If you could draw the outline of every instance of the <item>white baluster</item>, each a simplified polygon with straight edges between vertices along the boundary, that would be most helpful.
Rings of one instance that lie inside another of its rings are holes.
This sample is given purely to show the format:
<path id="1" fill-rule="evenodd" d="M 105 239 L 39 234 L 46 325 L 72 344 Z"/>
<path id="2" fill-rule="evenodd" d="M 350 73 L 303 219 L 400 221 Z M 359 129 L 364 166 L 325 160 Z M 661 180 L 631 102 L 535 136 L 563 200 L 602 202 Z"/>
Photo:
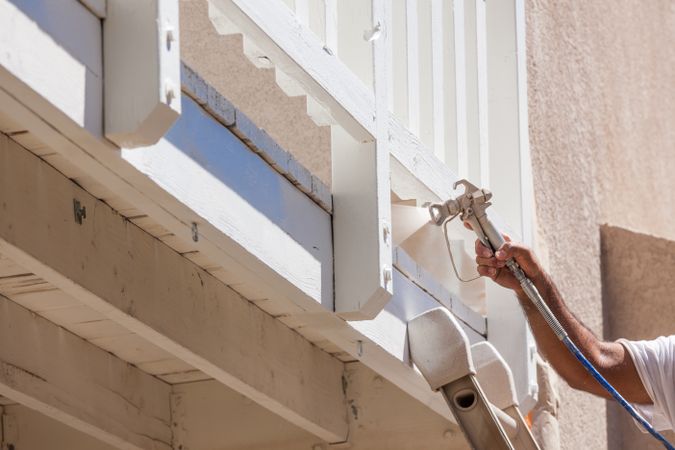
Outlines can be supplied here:
<path id="1" fill-rule="evenodd" d="M 469 159 L 468 136 L 467 111 L 466 63 L 465 26 L 465 15 L 464 0 L 454 0 L 453 16 L 454 32 L 455 76 L 456 126 L 457 160 L 457 173 L 460 179 L 469 177 Z"/>
<path id="2" fill-rule="evenodd" d="M 431 5 L 431 30 L 432 60 L 432 109 L 433 131 L 433 150 L 437 157 L 443 161 L 446 161 L 445 135 L 446 131 L 445 120 L 445 79 L 444 72 L 445 66 L 444 61 L 446 57 L 445 52 L 443 22 L 443 6 L 444 0 L 432 0 Z"/>
<path id="3" fill-rule="evenodd" d="M 407 89 L 408 107 L 408 128 L 414 135 L 419 135 L 420 127 L 420 111 L 419 88 L 419 45 L 418 22 L 418 4 L 417 0 L 406 0 L 406 10 L 407 62 L 407 79 L 408 85 Z"/>

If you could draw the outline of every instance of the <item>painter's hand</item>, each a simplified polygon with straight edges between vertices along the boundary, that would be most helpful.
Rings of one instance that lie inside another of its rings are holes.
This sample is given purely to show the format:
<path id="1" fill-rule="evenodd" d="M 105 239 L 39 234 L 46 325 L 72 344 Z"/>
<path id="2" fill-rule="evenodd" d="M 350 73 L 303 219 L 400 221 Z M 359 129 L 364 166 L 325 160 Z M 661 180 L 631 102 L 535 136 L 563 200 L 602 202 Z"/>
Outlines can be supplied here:
<path id="1" fill-rule="evenodd" d="M 503 236 L 507 242 L 499 248 L 495 254 L 478 240 L 475 245 L 477 268 L 479 274 L 490 278 L 502 286 L 516 291 L 520 291 L 520 284 L 505 265 L 506 261 L 513 257 L 528 277 L 536 283 L 543 274 L 541 267 L 534 254 L 530 249 L 522 245 L 511 242 L 510 238 L 506 235 Z"/>

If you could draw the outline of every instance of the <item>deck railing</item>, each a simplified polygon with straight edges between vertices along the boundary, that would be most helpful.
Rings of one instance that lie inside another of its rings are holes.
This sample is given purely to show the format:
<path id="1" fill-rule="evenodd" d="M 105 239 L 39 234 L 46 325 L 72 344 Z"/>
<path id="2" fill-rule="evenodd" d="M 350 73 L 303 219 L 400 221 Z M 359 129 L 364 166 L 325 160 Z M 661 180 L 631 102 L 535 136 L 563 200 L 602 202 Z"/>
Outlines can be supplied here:
<path id="1" fill-rule="evenodd" d="M 512 233 L 531 244 L 532 185 L 527 130 L 523 0 L 209 0 L 211 19 L 221 33 L 243 33 L 245 52 L 258 67 L 275 68 L 277 82 L 288 95 L 306 95 L 309 115 L 320 125 L 332 125 L 335 262 L 335 309 L 347 319 L 368 319 L 381 311 L 392 291 L 391 192 L 402 198 L 414 198 L 421 201 L 445 199 L 453 195 L 452 184 L 459 177 L 495 191 L 495 207 Z M 487 316 L 495 335 L 515 326 L 525 329 L 525 323 L 515 304 L 492 300 L 505 294 L 488 292 Z M 517 379 L 532 380 L 532 366 L 526 336 L 518 347 L 508 355 L 511 343 L 497 346 L 512 365 L 520 358 L 522 368 L 513 368 Z M 519 384 L 521 394 L 531 386 Z"/>

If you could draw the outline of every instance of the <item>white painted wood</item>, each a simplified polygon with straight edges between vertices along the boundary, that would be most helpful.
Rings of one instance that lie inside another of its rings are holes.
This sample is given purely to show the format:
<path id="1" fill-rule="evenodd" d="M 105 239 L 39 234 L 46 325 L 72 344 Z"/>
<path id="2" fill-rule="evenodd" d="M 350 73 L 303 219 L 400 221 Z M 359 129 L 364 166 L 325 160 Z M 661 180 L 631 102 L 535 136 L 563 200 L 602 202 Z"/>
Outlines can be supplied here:
<path id="1" fill-rule="evenodd" d="M 146 0 L 138 2 L 129 2 L 125 0 L 107 0 L 107 13 L 103 28 L 103 50 L 105 74 L 105 136 L 122 148 L 132 148 L 154 144 L 165 134 L 181 113 L 178 0 Z"/>
<path id="2" fill-rule="evenodd" d="M 486 14 L 487 26 L 487 57 L 489 84 L 489 140 L 495 143 L 490 152 L 490 166 L 495 169 L 491 174 L 491 189 L 498 194 L 493 201 L 499 205 L 505 219 L 513 228 L 517 235 L 521 233 L 531 242 L 533 205 L 532 200 L 531 164 L 529 154 L 526 105 L 527 101 L 524 33 L 525 35 L 524 7 L 522 2 L 514 0 L 500 2 L 488 2 Z M 516 300 L 495 286 L 488 296 L 488 320 L 490 324 L 490 339 L 512 369 L 519 401 L 525 411 L 533 406 L 537 391 L 534 343 L 522 313 L 519 309 Z"/>
<path id="3" fill-rule="evenodd" d="M 197 217 L 192 210 L 121 158 L 119 150 L 100 138 L 98 134 L 86 131 L 67 115 L 55 107 L 53 100 L 63 94 L 77 99 L 82 86 L 63 78 L 39 94 L 10 76 L 0 67 L 0 110 L 14 118 L 79 169 L 94 176 L 115 193 L 106 199 L 125 208 L 134 208 L 155 219 L 174 234 L 174 239 L 191 243 L 211 260 L 222 266 L 235 267 L 234 273 L 238 276 L 245 272 L 250 273 L 251 284 L 264 284 L 275 278 L 267 275 L 268 268 L 261 260 L 254 258 L 237 256 L 233 258 L 229 252 L 228 237 L 208 222 L 200 223 L 199 230 L 200 241 L 195 243 L 191 239 L 191 224 Z M 434 200 L 451 196 L 454 175 L 396 120 L 390 117 L 392 166 L 398 167 L 395 177 L 399 186 L 413 184 L 417 187 L 414 198 Z M 423 402 L 428 398 L 428 388 L 418 374 L 338 318 L 328 314 L 322 309 L 320 313 L 306 313 L 305 320 L 344 350 L 343 358 L 356 357 L 356 342 L 361 339 L 369 350 L 360 359 L 415 398 Z M 284 298 L 302 297 L 302 292 L 296 289 L 289 293 L 288 281 L 279 280 L 270 289 L 274 295 L 269 300 L 280 301 Z M 442 401 L 431 405 L 440 415 L 448 414 Z M 45 38 L 43 47 L 50 52 L 50 40 Z M 30 79 L 34 74 L 24 73 L 20 79 Z M 21 58 L 20 52 L 11 54 L 16 60 Z M 375 106 L 369 106 L 371 114 Z M 65 209 L 73 211 L 70 205 Z"/>
<path id="4" fill-rule="evenodd" d="M 470 328 L 476 333 L 486 337 L 487 334 L 487 326 L 485 318 L 473 310 L 466 306 L 463 300 L 465 296 L 460 297 L 456 294 L 449 291 L 440 283 L 439 283 L 431 273 L 415 261 L 407 254 L 403 248 L 397 247 L 395 250 L 395 257 L 394 264 L 397 270 L 403 274 L 413 283 L 425 291 L 428 295 L 436 300 L 439 304 L 450 310 L 457 319 Z"/>
<path id="5" fill-rule="evenodd" d="M 479 87 L 478 68 L 479 64 L 478 41 L 478 32 L 477 28 L 479 4 L 484 0 L 465 0 L 464 5 L 464 40 L 465 62 L 464 66 L 465 74 L 465 104 L 467 147 L 467 159 L 468 167 L 467 178 L 480 186 L 481 165 L 480 152 L 481 139 L 480 130 Z"/>
<path id="6" fill-rule="evenodd" d="M 445 135 L 446 131 L 445 110 L 445 78 L 444 74 L 445 66 L 446 50 L 448 47 L 448 43 L 444 41 L 444 0 L 431 0 L 431 34 L 432 56 L 432 100 L 433 146 L 434 152 L 440 160 L 446 162 L 446 139 Z"/>
<path id="7" fill-rule="evenodd" d="M 310 11 L 310 0 L 294 0 L 295 12 L 298 21 L 305 27 L 309 27 Z"/>
<path id="8" fill-rule="evenodd" d="M 233 238 L 231 255 L 238 260 L 237 266 L 246 261 L 263 261 L 281 279 L 290 285 L 284 289 L 290 299 L 306 310 L 333 309 L 332 298 L 333 257 L 331 246 L 331 224 L 329 215 L 251 151 L 229 131 L 211 119 L 192 100 L 184 99 L 183 105 L 184 113 L 178 122 L 156 146 L 122 152 L 121 157 L 184 205 L 188 205 L 199 216 L 198 227 L 207 222 Z M 275 296 L 274 288 L 259 280 L 263 273 L 250 271 L 248 285 L 262 287 L 267 299 Z M 233 266 L 229 264 L 223 267 L 229 270 Z"/>
<path id="9" fill-rule="evenodd" d="M 338 41 L 338 3 L 337 5 L 338 0 L 324 0 L 325 22 L 325 40 L 324 38 L 325 45 L 329 52 L 334 55 L 338 55 L 339 48 Z"/>
<path id="10" fill-rule="evenodd" d="M 114 151 L 111 147 L 103 145 L 60 121 L 59 115 L 52 112 L 38 102 L 31 104 L 43 115 L 50 118 L 57 127 L 67 133 L 69 137 L 86 146 L 89 152 L 94 152 L 106 165 L 95 165 L 90 156 L 73 147 L 72 142 L 67 143 L 51 129 L 33 118 L 31 127 L 40 128 L 41 136 L 46 136 L 51 145 L 55 143 L 59 150 L 66 152 L 79 164 L 97 174 L 111 186 L 115 186 L 121 194 L 147 209 L 151 209 L 153 216 L 162 218 L 162 223 L 171 222 L 173 230 L 185 235 L 189 241 L 189 227 L 190 219 L 187 215 L 177 224 L 174 214 L 182 214 L 176 204 L 166 198 L 159 189 L 153 188 L 151 183 L 133 175 L 128 165 L 120 164 Z M 413 138 L 404 141 L 408 135 L 399 128 L 392 133 L 393 137 L 392 150 L 399 159 L 406 162 L 404 171 L 421 175 L 429 195 L 442 194 L 446 199 L 451 190 L 449 186 L 453 183 L 448 170 L 439 167 L 437 159 L 428 156 L 428 152 L 423 153 L 423 147 Z M 10 106 L 20 109 L 11 99 L 3 96 L 3 108 Z M 24 108 L 21 116 L 23 121 L 31 123 L 31 117 Z M 209 245 L 216 241 L 217 234 L 209 235 Z M 201 232 L 206 236 L 210 230 L 206 225 Z M 23 97 L 34 103 L 34 99 L 28 95 Z M 12 90 L 18 95 L 23 94 L 20 90 Z M 155 202 L 164 202 L 160 209 Z M 173 213 L 167 215 L 167 209 Z M 222 260 L 222 255 L 215 259 Z M 201 247 L 207 245 L 202 241 Z M 115 172 L 107 167 L 115 168 Z M 145 189 L 140 191 L 135 189 Z"/>
<path id="11" fill-rule="evenodd" d="M 420 90 L 419 69 L 419 37 L 418 0 L 406 0 L 406 29 L 407 69 L 408 119 L 407 128 L 415 135 L 419 135 L 420 129 L 420 105 L 419 94 Z"/>
<path id="12" fill-rule="evenodd" d="M 372 98 L 374 73 L 372 64 L 373 58 L 372 45 L 368 40 L 373 32 L 371 0 L 339 0 L 337 4 L 338 8 L 338 21 L 340 25 L 338 32 L 339 61 L 343 63 L 350 71 L 356 75 Z"/>
<path id="13" fill-rule="evenodd" d="M 382 30 L 377 38 L 373 39 L 373 70 L 375 74 L 376 118 L 376 144 L 359 144 L 337 127 L 332 128 L 332 162 L 333 166 L 332 185 L 334 199 L 333 234 L 335 269 L 335 311 L 344 318 L 354 319 L 371 319 L 384 307 L 392 292 L 391 204 L 390 200 L 388 135 L 389 119 L 388 87 L 389 65 L 387 58 L 388 31 L 384 24 L 388 7 L 387 0 L 373 0 L 373 27 L 381 26 Z"/>
<path id="14" fill-rule="evenodd" d="M 454 7 L 455 1 L 452 2 L 441 2 L 442 6 L 440 7 L 443 27 L 441 37 L 442 42 L 443 68 L 443 77 L 442 81 L 444 88 L 443 111 L 444 118 L 442 126 L 445 128 L 444 153 L 444 163 L 455 173 L 459 173 L 458 154 L 458 142 L 457 89 L 455 51 L 455 30 Z"/>
<path id="15" fill-rule="evenodd" d="M 428 201 L 446 200 L 454 195 L 453 183 L 459 178 L 444 164 L 415 136 L 400 123 L 392 117 L 390 121 L 390 132 L 391 136 L 390 149 L 392 157 L 392 190 L 402 199 L 415 199 L 422 203 Z"/>
<path id="16" fill-rule="evenodd" d="M 456 164 L 458 179 L 465 179 L 469 177 L 469 160 L 467 110 L 467 103 L 466 80 L 467 76 L 466 65 L 466 55 L 465 4 L 464 0 L 453 0 L 454 49 L 455 72 L 456 128 L 457 156 Z"/>
<path id="17" fill-rule="evenodd" d="M 388 184 L 388 172 L 384 171 L 378 154 L 385 150 L 372 144 L 360 144 L 353 141 L 350 136 L 338 127 L 333 127 L 331 131 L 333 152 L 332 159 L 333 170 L 332 179 L 333 201 L 333 244 L 335 280 L 335 311 L 345 318 L 360 319 L 371 318 L 380 311 L 391 295 L 391 282 L 385 282 L 385 269 L 391 271 L 391 259 L 386 263 L 386 251 L 391 252 L 391 244 L 385 242 L 384 228 L 387 223 L 388 202 L 388 191 L 385 198 L 380 197 L 380 184 Z"/>
<path id="18" fill-rule="evenodd" d="M 476 0 L 475 4 L 476 24 L 475 28 L 476 36 L 475 40 L 476 44 L 476 61 L 477 95 L 478 121 L 480 176 L 480 186 L 487 189 L 490 189 L 490 170 L 489 135 L 488 124 L 489 126 L 488 78 L 487 55 L 486 4 L 486 0 Z M 504 169 L 500 166 L 500 170 Z"/>
<path id="19" fill-rule="evenodd" d="M 394 113 L 394 64 L 394 42 L 393 37 L 397 31 L 393 19 L 394 0 L 386 0 L 386 6 L 383 13 L 383 24 L 385 28 L 386 37 L 384 57 L 386 65 L 386 89 L 387 107 L 388 113 Z M 396 0 L 399 4 L 403 2 Z"/>
<path id="20" fill-rule="evenodd" d="M 244 33 L 255 41 L 276 66 L 297 80 L 306 92 L 312 96 L 329 111 L 331 115 L 357 139 L 361 141 L 371 141 L 374 135 L 374 116 L 368 113 L 373 110 L 368 102 L 373 96 L 364 85 L 358 82 L 358 78 L 334 57 L 325 51 L 319 39 L 307 29 L 301 26 L 291 11 L 278 0 L 210 0 L 211 4 L 224 15 L 235 21 Z"/>
<path id="21" fill-rule="evenodd" d="M 434 143 L 434 122 L 433 63 L 432 38 L 432 0 L 418 0 L 417 6 L 418 10 L 418 43 L 419 99 L 419 131 L 418 135 L 421 141 L 436 154 Z"/>
<path id="22" fill-rule="evenodd" d="M 70 120 L 96 135 L 101 134 L 102 122 L 102 93 L 101 22 L 76 0 L 67 0 L 57 3 L 46 0 L 33 2 L 0 2 L 0 49 L 0 79 L 13 81 L 29 87 L 41 96 L 48 97 L 52 105 L 57 108 Z M 18 89 L 12 93 L 18 95 Z"/>
<path id="23" fill-rule="evenodd" d="M 0 251 L 70 295 L 168 352 L 308 431 L 331 442 L 344 440 L 346 433 L 344 396 L 341 385 L 342 363 L 322 351 L 235 293 L 221 282 L 139 228 L 132 226 L 102 202 L 95 199 L 29 152 L 0 135 L 0 195 L 6 208 L 0 220 Z M 77 198 L 89 213 L 81 226 L 73 218 L 73 198 Z"/>
<path id="24" fill-rule="evenodd" d="M 394 115 L 403 123 L 408 124 L 408 58 L 406 22 L 407 18 L 407 2 L 404 0 L 393 0 L 391 6 L 391 27 L 389 48 L 391 53 L 390 62 L 391 60 L 392 97 L 390 103 L 390 108 Z"/>
<path id="25" fill-rule="evenodd" d="M 171 449 L 170 408 L 169 404 L 170 386 L 149 375 L 12 302 L 4 297 L 0 298 L 0 393 L 67 425 L 121 449 Z"/>

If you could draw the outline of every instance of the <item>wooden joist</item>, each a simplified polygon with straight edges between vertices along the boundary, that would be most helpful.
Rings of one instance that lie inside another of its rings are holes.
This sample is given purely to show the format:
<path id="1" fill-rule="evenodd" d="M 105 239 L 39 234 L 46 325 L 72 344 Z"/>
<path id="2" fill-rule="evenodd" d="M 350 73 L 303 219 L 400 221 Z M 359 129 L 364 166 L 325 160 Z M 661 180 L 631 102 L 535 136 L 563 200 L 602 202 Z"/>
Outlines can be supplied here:
<path id="1" fill-rule="evenodd" d="M 119 323 L 163 349 L 295 424 L 330 442 L 343 441 L 347 433 L 346 410 L 342 388 L 342 363 L 319 349 L 236 293 L 220 281 L 122 217 L 38 158 L 1 135 L 0 140 L 0 199 L 4 211 L 0 218 L 0 252 L 102 314 Z M 86 209 L 86 217 L 80 225 L 74 216 L 73 205 L 75 199 Z"/>
<path id="2" fill-rule="evenodd" d="M 120 359 L 5 298 L 0 295 L 0 394 L 52 418 L 121 449 L 148 450 L 171 450 L 172 438 L 170 408 L 171 387 Z"/>

